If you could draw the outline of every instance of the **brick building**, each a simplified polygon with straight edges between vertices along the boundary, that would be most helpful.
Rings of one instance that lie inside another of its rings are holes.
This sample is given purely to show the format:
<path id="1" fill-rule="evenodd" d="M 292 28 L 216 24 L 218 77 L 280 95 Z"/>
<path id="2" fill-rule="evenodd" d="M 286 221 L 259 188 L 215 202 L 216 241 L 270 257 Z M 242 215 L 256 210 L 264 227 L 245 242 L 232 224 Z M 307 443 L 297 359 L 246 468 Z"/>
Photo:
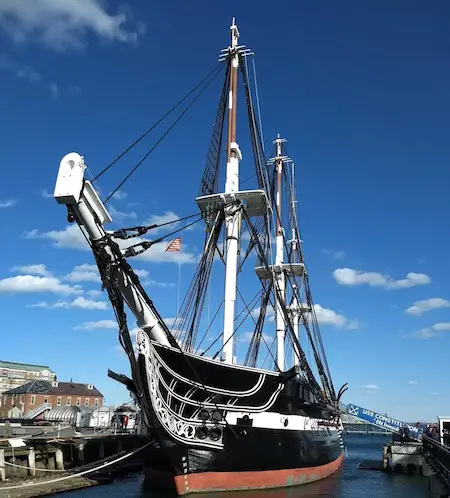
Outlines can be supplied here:
<path id="1" fill-rule="evenodd" d="M 0 417 L 10 417 L 13 412 L 10 411 L 14 408 L 19 409 L 22 417 L 23 416 L 44 404 L 48 404 L 53 408 L 64 406 L 82 406 L 94 408 L 101 407 L 103 403 L 103 396 L 94 385 L 69 382 L 34 380 L 23 385 L 2 393 L 0 396 Z"/>
<path id="2" fill-rule="evenodd" d="M 56 380 L 56 374 L 47 366 L 4 361 L 0 360 L 0 394 L 7 391 L 24 384 L 32 380 L 46 380 L 51 381 Z"/>

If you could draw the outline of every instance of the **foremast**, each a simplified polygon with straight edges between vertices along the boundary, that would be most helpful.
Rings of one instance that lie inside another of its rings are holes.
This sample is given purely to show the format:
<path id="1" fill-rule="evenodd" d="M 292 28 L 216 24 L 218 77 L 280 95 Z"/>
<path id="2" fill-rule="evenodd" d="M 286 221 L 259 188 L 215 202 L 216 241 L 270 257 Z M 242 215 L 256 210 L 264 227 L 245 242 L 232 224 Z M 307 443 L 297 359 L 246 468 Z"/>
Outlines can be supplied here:
<path id="1" fill-rule="evenodd" d="M 225 208 L 226 249 L 225 264 L 224 317 L 222 361 L 233 364 L 233 340 L 235 321 L 235 306 L 237 286 L 238 254 L 240 231 L 240 211 L 233 205 Z M 231 33 L 231 45 L 228 49 L 229 53 L 230 75 L 229 105 L 228 128 L 227 159 L 225 194 L 236 194 L 239 190 L 239 163 L 243 158 L 236 140 L 237 102 L 237 95 L 239 60 L 239 48 L 238 44 L 239 32 L 234 19 L 230 27 Z"/>

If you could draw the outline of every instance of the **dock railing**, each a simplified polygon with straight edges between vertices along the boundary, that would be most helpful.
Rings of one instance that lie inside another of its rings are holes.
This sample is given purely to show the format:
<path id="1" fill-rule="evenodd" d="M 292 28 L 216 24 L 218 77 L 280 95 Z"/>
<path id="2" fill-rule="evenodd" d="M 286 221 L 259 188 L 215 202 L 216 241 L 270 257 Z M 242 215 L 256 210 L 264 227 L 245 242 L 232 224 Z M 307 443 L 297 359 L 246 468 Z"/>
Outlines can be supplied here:
<path id="1" fill-rule="evenodd" d="M 423 446 L 422 451 L 427 462 L 445 483 L 446 485 L 450 487 L 450 447 L 447 446 L 436 440 L 424 435 L 422 439 Z"/>

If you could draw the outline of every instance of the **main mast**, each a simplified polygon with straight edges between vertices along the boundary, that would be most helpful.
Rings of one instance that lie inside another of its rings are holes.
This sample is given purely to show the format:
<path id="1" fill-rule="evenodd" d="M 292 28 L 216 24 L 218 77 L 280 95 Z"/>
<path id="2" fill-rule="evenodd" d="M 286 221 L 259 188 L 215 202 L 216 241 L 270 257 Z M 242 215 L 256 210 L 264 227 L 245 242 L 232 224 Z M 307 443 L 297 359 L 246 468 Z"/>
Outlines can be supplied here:
<path id="1" fill-rule="evenodd" d="M 224 319 L 222 361 L 233 364 L 233 341 L 235 314 L 239 238 L 240 214 L 235 206 L 228 206 L 225 211 L 226 241 Z M 225 194 L 233 194 L 239 192 L 239 161 L 243 159 L 236 140 L 237 94 L 239 59 L 239 49 L 238 44 L 239 32 L 234 17 L 231 27 L 231 45 L 228 49 L 230 58 L 230 80 L 229 103 L 227 161 Z"/>

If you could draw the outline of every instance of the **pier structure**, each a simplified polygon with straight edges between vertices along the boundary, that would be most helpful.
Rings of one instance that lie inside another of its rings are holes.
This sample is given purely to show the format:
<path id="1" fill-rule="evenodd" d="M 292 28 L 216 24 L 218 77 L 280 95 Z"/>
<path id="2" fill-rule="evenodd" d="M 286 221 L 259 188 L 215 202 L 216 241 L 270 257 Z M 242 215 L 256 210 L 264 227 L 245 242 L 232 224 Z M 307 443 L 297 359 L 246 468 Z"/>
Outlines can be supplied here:
<path id="1" fill-rule="evenodd" d="M 112 482 L 112 476 L 131 470 L 139 469 L 145 456 L 145 450 L 152 442 L 146 435 L 129 433 L 111 434 L 86 434 L 76 433 L 69 436 L 29 436 L 0 439 L 0 497 L 4 491 L 9 498 L 26 498 L 59 491 L 63 491 Z"/>

